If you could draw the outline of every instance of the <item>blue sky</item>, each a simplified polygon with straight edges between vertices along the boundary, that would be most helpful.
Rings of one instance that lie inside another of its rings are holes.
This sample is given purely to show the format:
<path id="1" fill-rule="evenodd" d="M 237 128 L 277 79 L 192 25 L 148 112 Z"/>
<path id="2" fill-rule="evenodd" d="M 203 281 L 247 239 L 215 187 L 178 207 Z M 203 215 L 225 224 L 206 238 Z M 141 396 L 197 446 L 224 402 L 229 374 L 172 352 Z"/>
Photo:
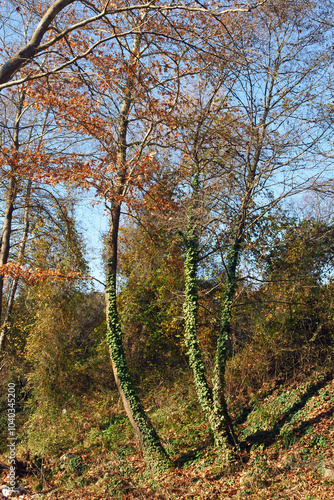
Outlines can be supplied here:
<path id="1" fill-rule="evenodd" d="M 97 280 L 104 283 L 105 281 L 105 275 L 102 257 L 103 247 L 103 236 L 106 234 L 108 226 L 108 217 L 103 203 L 96 203 L 96 199 L 89 193 L 79 196 L 75 211 L 78 224 L 78 231 L 83 234 L 84 243 L 86 247 L 86 259 L 89 264 L 91 276 L 95 278 L 93 286 L 97 290 L 104 291 L 104 287 Z"/>

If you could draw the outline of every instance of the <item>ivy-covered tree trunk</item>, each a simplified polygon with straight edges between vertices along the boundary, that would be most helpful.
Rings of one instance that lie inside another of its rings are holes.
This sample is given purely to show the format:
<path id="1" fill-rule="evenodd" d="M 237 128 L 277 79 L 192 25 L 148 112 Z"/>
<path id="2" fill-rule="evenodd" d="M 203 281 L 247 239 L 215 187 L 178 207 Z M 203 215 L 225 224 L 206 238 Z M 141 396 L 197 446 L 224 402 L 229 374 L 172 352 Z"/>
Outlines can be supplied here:
<path id="1" fill-rule="evenodd" d="M 115 231 L 111 230 L 111 235 L 109 258 L 107 265 L 107 287 L 106 291 L 107 309 L 107 339 L 110 349 L 110 353 L 113 371 L 116 383 L 127 415 L 137 436 L 146 462 L 153 471 L 159 472 L 173 468 L 173 463 L 169 458 L 161 443 L 159 438 L 150 420 L 146 414 L 142 406 L 128 369 L 122 341 L 122 333 L 117 312 L 115 280 L 115 264 L 117 261 L 117 253 L 112 259 L 113 249 L 118 247 L 114 244 L 117 237 L 120 211 L 120 206 L 114 208 L 112 220 L 116 223 Z"/>
<path id="2" fill-rule="evenodd" d="M 185 329 L 185 339 L 189 358 L 190 366 L 193 372 L 195 385 L 198 399 L 205 414 L 209 422 L 214 437 L 215 447 L 221 451 L 224 455 L 224 459 L 228 462 L 233 455 L 233 448 L 236 444 L 230 417 L 229 417 L 224 396 L 224 386 L 221 382 L 224 380 L 225 368 L 225 358 L 222 354 L 220 358 L 224 363 L 216 363 L 213 391 L 209 385 L 205 373 L 205 368 L 198 341 L 197 331 L 198 323 L 198 281 L 197 277 L 198 257 L 198 251 L 199 243 L 196 231 L 192 228 L 186 240 L 186 249 L 184 265 L 185 281 L 185 298 L 184 307 Z M 219 338 L 221 340 L 221 330 Z M 220 385 L 216 382 L 220 381 Z"/>
<path id="3" fill-rule="evenodd" d="M 183 309 L 185 321 L 185 340 L 189 358 L 190 366 L 193 371 L 194 379 L 198 398 L 202 408 L 209 419 L 213 409 L 212 400 L 212 391 L 207 382 L 205 374 L 205 368 L 198 342 L 197 334 L 198 324 L 198 280 L 197 276 L 198 258 L 198 237 L 193 227 L 189 232 L 186 242 L 186 250 L 184 264 L 185 286 L 185 300 Z"/>
<path id="4" fill-rule="evenodd" d="M 240 244 L 236 243 L 232 248 L 229 255 L 227 265 L 227 274 L 224 291 L 222 296 L 220 329 L 217 345 L 213 381 L 213 407 L 214 420 L 222 436 L 226 435 L 228 443 L 235 446 L 237 442 L 235 437 L 231 420 L 228 414 L 224 388 L 225 388 L 225 377 L 228 349 L 228 345 L 230 334 L 230 327 L 232 315 L 232 305 L 236 287 L 236 271 L 240 253 Z"/>
<path id="5" fill-rule="evenodd" d="M 133 66 L 126 86 L 124 88 L 118 128 L 116 177 L 114 185 L 113 197 L 111 201 L 109 231 L 107 241 L 107 285 L 106 292 L 107 326 L 107 339 L 110 349 L 111 361 L 115 380 L 127 415 L 137 436 L 146 462 L 153 471 L 159 472 L 173 468 L 173 464 L 162 445 L 156 431 L 142 406 L 128 369 L 123 346 L 121 326 L 118 318 L 116 298 L 116 283 L 118 248 L 118 235 L 122 200 L 125 194 L 127 185 L 127 135 L 133 88 L 135 84 L 134 76 L 140 47 L 141 35 L 140 31 L 135 34 L 132 49 L 131 62 Z"/>
<path id="6" fill-rule="evenodd" d="M 225 285 L 221 301 L 221 311 L 219 335 L 217 343 L 213 381 L 213 412 L 215 424 L 221 429 L 222 435 L 226 435 L 229 444 L 237 446 L 236 438 L 233 429 L 232 423 L 228 413 L 225 395 L 225 376 L 228 353 L 228 347 L 232 315 L 232 306 L 237 284 L 237 269 L 242 250 L 247 212 L 251 200 L 257 163 L 258 163 L 259 153 L 253 166 L 250 170 L 242 203 L 239 214 L 233 242 L 228 255 L 226 266 L 226 276 Z"/>
<path id="7" fill-rule="evenodd" d="M 197 208 L 199 193 L 199 176 L 197 172 L 193 178 L 192 183 L 193 191 L 191 205 L 189 211 L 189 219 L 187 233 L 185 240 L 185 245 L 186 249 L 184 263 L 185 287 L 184 317 L 185 319 L 185 338 L 189 359 L 190 366 L 193 372 L 195 385 L 198 399 L 210 425 L 214 437 L 215 447 L 220 450 L 226 462 L 230 460 L 233 455 L 233 448 L 236 443 L 232 428 L 231 420 L 228 414 L 222 386 L 222 390 L 219 394 L 214 385 L 214 393 L 209 385 L 205 373 L 205 366 L 202 357 L 198 341 L 198 276 L 197 278 L 199 255 L 199 237 L 195 221 L 193 215 Z M 224 380 L 224 370 L 222 370 L 222 376 L 219 380 Z M 220 403 L 215 396 L 220 395 Z"/>

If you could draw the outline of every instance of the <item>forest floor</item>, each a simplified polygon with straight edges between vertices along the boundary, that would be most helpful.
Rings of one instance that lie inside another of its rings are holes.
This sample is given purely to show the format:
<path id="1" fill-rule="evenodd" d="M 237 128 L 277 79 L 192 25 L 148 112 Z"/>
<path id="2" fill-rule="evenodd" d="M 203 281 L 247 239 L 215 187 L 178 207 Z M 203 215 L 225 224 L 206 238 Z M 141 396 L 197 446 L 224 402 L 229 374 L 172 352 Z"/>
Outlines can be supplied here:
<path id="1" fill-rule="evenodd" d="M 107 405 L 87 416 L 87 423 L 81 430 L 81 439 L 64 453 L 37 458 L 20 458 L 18 465 L 19 483 L 32 493 L 21 498 L 57 499 L 120 499 L 127 500 L 140 499 L 175 500 L 192 499 L 205 500 L 246 499 L 334 500 L 334 382 L 332 373 L 317 373 L 303 382 L 294 382 L 264 387 L 247 402 L 237 398 L 230 404 L 240 445 L 235 461 L 226 467 L 213 447 L 208 428 L 203 419 L 189 379 L 179 380 L 168 387 L 161 383 L 159 387 L 146 391 L 145 406 L 176 466 L 174 471 L 153 477 L 147 469 L 132 436 L 132 432 L 116 394 L 107 410 Z M 0 458 L 0 463 L 6 463 L 6 458 L 3 454 Z M 5 482 L 6 470 L 0 479 Z"/>

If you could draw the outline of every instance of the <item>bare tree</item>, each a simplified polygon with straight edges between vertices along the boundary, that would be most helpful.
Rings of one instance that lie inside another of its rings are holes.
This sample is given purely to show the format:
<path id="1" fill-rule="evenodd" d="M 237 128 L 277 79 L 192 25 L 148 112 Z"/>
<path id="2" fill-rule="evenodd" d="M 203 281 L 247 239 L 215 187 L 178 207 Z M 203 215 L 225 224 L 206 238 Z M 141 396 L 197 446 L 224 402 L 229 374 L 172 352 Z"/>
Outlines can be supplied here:
<path id="1" fill-rule="evenodd" d="M 332 161 L 324 155 L 331 137 L 331 127 L 320 120 L 318 110 L 325 103 L 328 96 L 328 69 L 326 49 L 319 50 L 319 42 L 331 34 L 327 26 L 314 20 L 311 5 L 297 2 L 293 5 L 282 6 L 270 4 L 240 25 L 240 31 L 233 33 L 231 45 L 224 48 L 233 51 L 233 67 L 224 73 L 221 61 L 209 66 L 191 99 L 187 93 L 188 111 L 185 110 L 181 162 L 181 166 L 188 174 L 188 183 L 184 193 L 188 201 L 186 205 L 186 219 L 182 221 L 185 247 L 185 277 L 186 283 L 184 312 L 186 324 L 185 330 L 186 342 L 199 400 L 209 420 L 217 447 L 226 452 L 226 459 L 230 457 L 230 447 L 236 444 L 225 400 L 224 385 L 232 313 L 238 282 L 238 271 L 245 245 L 251 238 L 252 226 L 286 197 L 298 193 L 309 185 L 310 179 L 315 179 L 332 166 Z M 207 378 L 197 336 L 199 296 L 198 289 L 198 268 L 204 257 L 220 252 L 223 263 L 224 284 L 222 288 L 220 325 L 212 383 Z M 319 19 L 327 14 L 320 8 Z"/>
<path id="2" fill-rule="evenodd" d="M 37 224 L 41 229 L 49 221 L 54 222 L 57 218 L 53 216 L 55 211 L 61 211 L 64 219 L 67 191 L 65 187 L 57 192 L 52 186 L 45 184 L 41 178 L 44 167 L 48 171 L 50 165 L 60 154 L 64 159 L 64 151 L 69 147 L 72 140 L 58 133 L 49 109 L 44 111 L 35 109 L 36 101 L 29 96 L 27 85 L 13 89 L 9 89 L 0 98 L 2 112 L 1 123 L 1 152 L 0 156 L 1 180 L 0 190 L 3 208 L 0 215 L 2 226 L 0 244 L 0 315 L 1 321 L 0 350 L 3 350 L 10 317 L 20 277 L 28 262 L 33 268 L 34 258 L 30 248 L 32 239 L 41 239 L 46 233 L 50 233 L 50 228 L 44 231 L 37 228 Z M 3 287 L 6 279 L 6 289 Z M 58 236 L 54 236 L 55 242 Z"/>

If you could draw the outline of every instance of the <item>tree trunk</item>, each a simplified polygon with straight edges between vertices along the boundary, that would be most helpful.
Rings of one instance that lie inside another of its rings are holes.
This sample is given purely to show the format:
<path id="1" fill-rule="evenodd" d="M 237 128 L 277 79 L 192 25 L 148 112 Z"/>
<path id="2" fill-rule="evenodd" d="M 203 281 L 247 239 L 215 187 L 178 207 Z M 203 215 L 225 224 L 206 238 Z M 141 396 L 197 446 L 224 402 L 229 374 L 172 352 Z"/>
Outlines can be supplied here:
<path id="1" fill-rule="evenodd" d="M 186 242 L 186 253 L 184 265 L 185 279 L 185 303 L 184 307 L 185 325 L 185 333 L 190 365 L 193 371 L 198 398 L 204 411 L 208 418 L 214 437 L 216 448 L 221 450 L 227 462 L 233 457 L 233 448 L 237 448 L 237 442 L 230 417 L 228 413 L 225 395 L 225 377 L 232 312 L 232 306 L 237 284 L 237 268 L 241 255 L 244 238 L 246 218 L 254 187 L 255 177 L 263 145 L 266 129 L 266 120 L 268 115 L 275 77 L 271 80 L 268 100 L 262 123 L 259 127 L 255 127 L 255 140 L 257 144 L 252 164 L 247 164 L 247 176 L 245 190 L 237 220 L 236 229 L 227 262 L 227 272 L 221 305 L 221 319 L 216 352 L 214 371 L 211 389 L 206 380 L 204 364 L 202 360 L 197 338 L 198 291 L 197 282 L 197 269 L 199 242 L 199 238 L 196 232 L 196 222 L 192 217 L 198 206 L 200 184 L 199 177 L 200 160 L 198 154 L 198 146 L 202 121 L 199 122 L 194 138 L 193 159 L 194 163 L 197 167 L 193 173 L 192 184 L 193 190 L 189 215 L 188 232 L 191 236 Z"/>
<path id="2" fill-rule="evenodd" d="M 123 345 L 121 328 L 118 317 L 116 299 L 116 279 L 117 269 L 118 235 L 122 201 L 126 188 L 127 166 L 127 137 L 128 123 L 132 100 L 132 94 L 135 83 L 134 73 L 140 47 L 141 33 L 135 33 L 131 59 L 132 67 L 127 84 L 124 89 L 118 129 L 117 158 L 117 174 L 114 187 L 114 197 L 111 201 L 109 232 L 107 240 L 107 252 L 108 256 L 107 267 L 107 286 L 106 290 L 107 320 L 107 340 L 110 347 L 110 353 L 114 377 L 126 412 L 140 443 L 146 463 L 155 471 L 159 472 L 173 468 L 173 463 L 169 458 L 161 443 L 159 438 L 150 420 L 144 411 L 128 370 Z"/>
<path id="3" fill-rule="evenodd" d="M 197 278 L 198 256 L 198 236 L 192 228 L 191 230 L 192 234 L 186 241 L 186 253 L 184 263 L 185 287 L 185 300 L 183 309 L 185 321 L 185 339 L 188 352 L 190 366 L 193 371 L 194 378 L 197 395 L 202 408 L 209 419 L 213 408 L 212 403 L 212 391 L 207 382 L 205 374 L 205 368 L 199 347 L 197 335 L 198 321 L 198 282 Z"/>
<path id="4" fill-rule="evenodd" d="M 7 332 L 8 328 L 8 321 L 10 317 L 13 306 L 18 283 L 18 279 L 13 277 L 13 280 L 8 297 L 6 309 L 3 317 L 0 335 L 0 352 L 3 350 Z M 28 182 L 25 202 L 24 221 L 23 232 L 19 250 L 17 258 L 19 265 L 24 257 L 25 251 L 29 228 L 29 208 L 31 192 L 31 187 L 32 183 L 29 178 Z"/>
<path id="5" fill-rule="evenodd" d="M 239 214 L 238 221 L 233 242 L 228 256 L 226 268 L 227 272 L 221 305 L 221 320 L 216 353 L 213 381 L 213 386 L 214 420 L 218 428 L 217 433 L 223 435 L 223 441 L 227 440 L 230 445 L 237 446 L 236 438 L 233 429 L 232 423 L 227 410 L 227 406 L 225 396 L 225 377 L 232 312 L 232 306 L 237 284 L 237 268 L 241 256 L 245 225 L 248 207 L 251 200 L 252 192 L 254 185 L 255 174 L 259 156 L 255 159 L 253 167 L 250 170 L 247 182 L 245 193 Z"/>
<path id="6" fill-rule="evenodd" d="M 195 172 L 192 181 L 193 190 L 191 204 L 189 211 L 189 219 L 187 233 L 185 240 L 186 251 L 184 263 L 185 287 L 184 317 L 185 319 L 185 337 L 188 353 L 190 366 L 193 372 L 195 385 L 198 399 L 205 414 L 209 422 L 214 437 L 215 447 L 219 449 L 226 463 L 233 457 L 233 448 L 236 443 L 233 433 L 231 421 L 228 414 L 223 392 L 223 387 L 219 393 L 220 397 L 220 402 L 214 397 L 218 394 L 217 389 L 214 384 L 214 393 L 209 385 L 205 373 L 205 367 L 198 342 L 197 330 L 198 326 L 198 281 L 197 274 L 199 254 L 199 238 L 194 216 L 198 207 L 199 191 L 200 184 L 198 172 Z M 219 380 L 224 380 L 224 372 L 222 376 Z"/>
<path id="7" fill-rule="evenodd" d="M 218 400 L 213 397 L 218 395 L 217 387 L 214 384 L 214 394 L 208 383 L 205 374 L 205 368 L 198 342 L 197 333 L 198 301 L 197 269 L 198 255 L 198 240 L 195 235 L 187 244 L 186 256 L 184 264 L 185 280 L 185 301 L 184 306 L 185 328 L 185 334 L 186 344 L 188 351 L 190 366 L 193 371 L 195 385 L 198 399 L 205 414 L 209 422 L 214 437 L 215 447 L 223 453 L 226 462 L 232 458 L 233 454 L 233 448 L 236 444 L 232 428 L 231 420 L 228 414 L 222 386 L 219 393 L 220 399 L 218 405 Z M 224 380 L 224 373 L 221 373 L 219 381 Z"/>
<path id="8" fill-rule="evenodd" d="M 231 420 L 228 414 L 224 388 L 225 388 L 225 375 L 228 349 L 228 345 L 230 334 L 230 327 L 232 312 L 232 305 L 236 287 L 236 271 L 241 249 L 239 244 L 233 246 L 228 259 L 227 268 L 227 276 L 224 290 L 222 298 L 221 311 L 221 321 L 219 335 L 217 343 L 217 347 L 213 380 L 213 395 L 214 409 L 213 411 L 215 424 L 217 427 L 217 437 L 218 441 L 221 439 L 233 446 L 238 445 L 235 437 Z"/>
<path id="9" fill-rule="evenodd" d="M 17 196 L 18 182 L 13 169 L 11 169 L 10 174 L 7 195 L 6 206 L 0 244 L 0 268 L 8 262 L 10 247 L 10 242 L 12 230 L 12 221 L 15 201 Z M 13 130 L 13 146 L 16 152 L 19 150 L 19 141 L 20 123 L 23 104 L 25 96 L 25 90 L 20 95 L 18 100 Z M 3 324 L 2 319 L 3 291 L 4 279 L 2 274 L 0 274 L 0 324 Z M 0 351 L 2 349 L 4 336 L 1 331 L 1 338 Z"/>
<path id="10" fill-rule="evenodd" d="M 16 191 L 17 185 L 16 180 L 14 176 L 10 177 L 7 195 L 6 207 L 5 211 L 3 227 L 1 237 L 0 260 L 0 267 L 4 266 L 8 261 L 10 246 L 10 240 L 12 229 L 12 220 L 14 207 L 14 203 L 16 196 Z M 0 321 L 2 316 L 3 291 L 4 279 L 2 274 L 0 274 Z"/>
<path id="11" fill-rule="evenodd" d="M 110 353 L 113 371 L 115 379 L 125 410 L 139 441 L 146 462 L 154 472 L 159 472 L 173 468 L 173 463 L 169 458 L 161 443 L 159 438 L 149 418 L 144 411 L 128 370 L 123 345 L 121 328 L 118 317 L 116 299 L 116 277 L 117 255 L 117 243 L 120 212 L 120 204 L 113 207 L 110 220 L 110 227 L 108 241 L 107 286 L 106 292 L 107 310 L 107 324 L 108 328 L 107 339 L 110 349 Z"/>

